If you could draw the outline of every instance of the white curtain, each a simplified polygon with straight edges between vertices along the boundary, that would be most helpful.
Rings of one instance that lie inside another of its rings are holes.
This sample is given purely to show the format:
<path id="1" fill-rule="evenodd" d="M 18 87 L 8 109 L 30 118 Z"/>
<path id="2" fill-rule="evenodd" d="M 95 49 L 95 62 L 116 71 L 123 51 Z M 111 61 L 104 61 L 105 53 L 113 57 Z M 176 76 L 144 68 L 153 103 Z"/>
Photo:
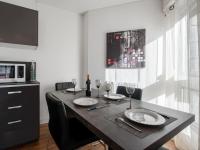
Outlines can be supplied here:
<path id="1" fill-rule="evenodd" d="M 167 36 L 166 40 L 171 39 L 174 41 L 172 47 L 169 48 L 170 50 L 175 52 L 174 59 L 174 76 L 176 91 L 175 93 L 176 105 L 173 104 L 173 108 L 183 111 L 195 114 L 195 121 L 192 125 L 187 128 L 174 138 L 175 139 L 175 143 L 178 149 L 183 150 L 197 150 L 199 145 L 199 132 L 198 134 L 199 128 L 199 47 L 198 42 L 199 44 L 198 31 L 198 0 L 177 0 L 176 2 L 174 14 L 174 21 L 173 33 Z"/>
<path id="2" fill-rule="evenodd" d="M 200 18 L 200 0 L 176 0 L 175 9 L 165 16 L 165 21 L 166 27 L 162 35 L 153 41 L 146 44 L 146 67 L 142 69 L 127 70 L 121 69 L 110 69 L 106 70 L 106 79 L 115 82 L 129 82 L 138 83 L 143 90 L 143 100 L 159 105 L 195 114 L 195 122 L 175 137 L 174 140 L 175 144 L 179 150 L 200 150 L 199 145 L 199 82 L 199 54 Z"/>
<path id="3" fill-rule="evenodd" d="M 150 102 L 160 105 L 182 111 L 195 114 L 195 122 L 184 130 L 174 138 L 175 146 L 180 150 L 199 150 L 199 40 L 198 36 L 199 28 L 199 18 L 198 13 L 199 9 L 199 0 L 176 0 L 175 9 L 170 13 L 166 17 L 166 23 L 168 23 L 168 28 L 165 34 L 165 41 L 164 39 L 165 47 L 165 60 L 166 58 L 165 67 L 165 78 L 163 86 L 164 94 L 163 94 L 157 98 L 155 98 Z"/>

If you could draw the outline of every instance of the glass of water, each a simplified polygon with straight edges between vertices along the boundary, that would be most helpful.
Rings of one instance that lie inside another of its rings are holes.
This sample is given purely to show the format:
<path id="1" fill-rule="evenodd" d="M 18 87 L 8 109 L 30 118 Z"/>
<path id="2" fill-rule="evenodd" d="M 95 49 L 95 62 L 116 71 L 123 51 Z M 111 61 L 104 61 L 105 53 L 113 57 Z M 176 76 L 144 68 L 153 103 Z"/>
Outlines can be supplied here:
<path id="1" fill-rule="evenodd" d="M 97 98 L 101 97 L 100 96 L 99 93 L 99 89 L 101 86 L 101 80 L 97 79 L 96 81 L 95 79 L 96 86 L 98 90 L 98 93 Z"/>
<path id="2" fill-rule="evenodd" d="M 125 88 L 126 86 L 126 91 L 129 96 L 130 104 L 130 105 L 128 109 L 131 109 L 132 107 L 132 103 L 131 98 L 134 93 L 137 86 L 135 85 L 137 84 L 131 83 L 126 83 L 125 86 L 126 84 Z"/>
<path id="3" fill-rule="evenodd" d="M 112 87 L 112 83 L 107 81 L 104 83 L 104 89 L 107 93 L 108 98 L 109 96 L 109 92 L 111 91 Z"/>
<path id="4" fill-rule="evenodd" d="M 75 89 L 75 88 L 77 84 L 77 80 L 76 79 L 72 79 L 72 82 L 74 86 L 74 96 L 76 94 Z"/>

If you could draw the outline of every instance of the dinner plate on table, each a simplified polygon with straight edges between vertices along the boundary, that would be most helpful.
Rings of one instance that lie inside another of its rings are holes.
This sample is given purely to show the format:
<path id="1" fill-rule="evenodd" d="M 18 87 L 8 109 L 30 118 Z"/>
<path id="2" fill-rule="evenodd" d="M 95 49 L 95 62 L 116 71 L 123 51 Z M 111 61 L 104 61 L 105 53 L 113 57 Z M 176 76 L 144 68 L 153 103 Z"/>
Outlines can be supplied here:
<path id="1" fill-rule="evenodd" d="M 66 89 L 67 92 L 74 92 L 74 88 L 68 88 L 70 89 Z M 79 92 L 83 90 L 79 88 L 75 88 L 75 92 Z"/>
<path id="2" fill-rule="evenodd" d="M 108 95 L 106 94 L 105 93 L 104 97 L 111 100 L 120 100 L 126 98 L 125 96 L 121 94 L 116 94 L 112 93 Z"/>
<path id="3" fill-rule="evenodd" d="M 96 105 L 98 102 L 99 101 L 93 98 L 82 97 L 84 98 L 80 98 L 73 100 L 73 102 L 74 104 L 80 106 L 87 107 Z"/>
<path id="4" fill-rule="evenodd" d="M 144 109 L 129 109 L 131 110 L 126 110 L 124 113 L 125 117 L 132 121 L 140 124 L 154 126 L 158 126 L 163 125 L 166 121 L 164 117 L 157 113 L 150 110 Z"/>

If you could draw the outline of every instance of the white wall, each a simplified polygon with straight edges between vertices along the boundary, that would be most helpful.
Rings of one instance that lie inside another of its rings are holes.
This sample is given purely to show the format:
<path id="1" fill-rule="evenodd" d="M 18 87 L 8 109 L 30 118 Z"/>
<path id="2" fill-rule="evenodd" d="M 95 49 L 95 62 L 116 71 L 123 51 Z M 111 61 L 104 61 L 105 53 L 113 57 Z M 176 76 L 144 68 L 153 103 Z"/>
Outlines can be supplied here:
<path id="1" fill-rule="evenodd" d="M 56 8 L 43 4 L 39 4 L 32 0 L 4 0 L 4 1 L 30 8 L 39 10 L 39 46 L 34 50 L 28 47 L 24 48 L 20 48 L 19 46 L 5 47 L 0 47 L 0 60 L 23 61 L 28 61 L 35 60 L 37 63 L 37 80 L 41 82 L 40 97 L 40 111 L 41 123 L 48 121 L 48 114 L 45 97 L 45 92 L 49 91 L 54 89 L 54 84 L 59 81 L 71 81 L 72 78 L 77 78 L 80 82 L 81 70 L 81 48 L 80 50 L 81 42 L 81 16 L 63 9 Z"/>
<path id="2" fill-rule="evenodd" d="M 157 50 L 158 52 L 157 42 L 159 38 L 163 35 L 165 29 L 164 24 L 165 17 L 162 12 L 162 4 L 160 0 L 142 0 L 127 4 L 90 11 L 84 14 L 84 19 L 87 23 L 84 24 L 84 30 L 87 31 L 87 35 L 85 35 L 85 47 L 84 51 L 88 54 L 85 60 L 86 65 L 84 67 L 84 77 L 88 72 L 93 80 L 93 81 L 98 78 L 102 80 L 122 81 L 131 82 L 139 82 L 141 87 L 144 88 L 156 83 L 160 79 L 156 76 L 158 71 L 154 64 L 161 64 L 161 72 L 164 66 L 163 62 L 159 63 L 157 57 L 158 57 Z M 124 69 L 120 69 L 116 70 L 111 69 L 107 70 L 105 67 L 106 49 L 106 33 L 109 32 L 128 30 L 135 29 L 143 29 L 146 28 L 146 67 L 140 70 L 136 69 L 128 70 Z M 156 91 L 160 88 L 158 84 L 154 89 L 145 91 L 143 95 L 145 99 L 149 98 L 152 91 Z M 161 49 L 161 54 L 163 53 L 163 49 Z M 116 71 L 117 77 L 115 75 L 115 71 Z M 161 57 L 161 61 L 163 61 Z"/>

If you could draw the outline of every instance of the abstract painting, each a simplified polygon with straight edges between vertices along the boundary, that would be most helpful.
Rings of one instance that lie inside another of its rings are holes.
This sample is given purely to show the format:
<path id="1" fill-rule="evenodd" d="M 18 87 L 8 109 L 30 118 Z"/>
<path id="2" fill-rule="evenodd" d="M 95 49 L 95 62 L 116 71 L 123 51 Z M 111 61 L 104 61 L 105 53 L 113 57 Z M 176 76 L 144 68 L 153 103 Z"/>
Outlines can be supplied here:
<path id="1" fill-rule="evenodd" d="M 109 68 L 122 68 L 126 69 L 143 68 L 145 67 L 145 29 L 140 29 L 138 30 L 133 30 L 123 31 L 117 32 L 107 33 L 107 48 L 106 67 Z"/>

